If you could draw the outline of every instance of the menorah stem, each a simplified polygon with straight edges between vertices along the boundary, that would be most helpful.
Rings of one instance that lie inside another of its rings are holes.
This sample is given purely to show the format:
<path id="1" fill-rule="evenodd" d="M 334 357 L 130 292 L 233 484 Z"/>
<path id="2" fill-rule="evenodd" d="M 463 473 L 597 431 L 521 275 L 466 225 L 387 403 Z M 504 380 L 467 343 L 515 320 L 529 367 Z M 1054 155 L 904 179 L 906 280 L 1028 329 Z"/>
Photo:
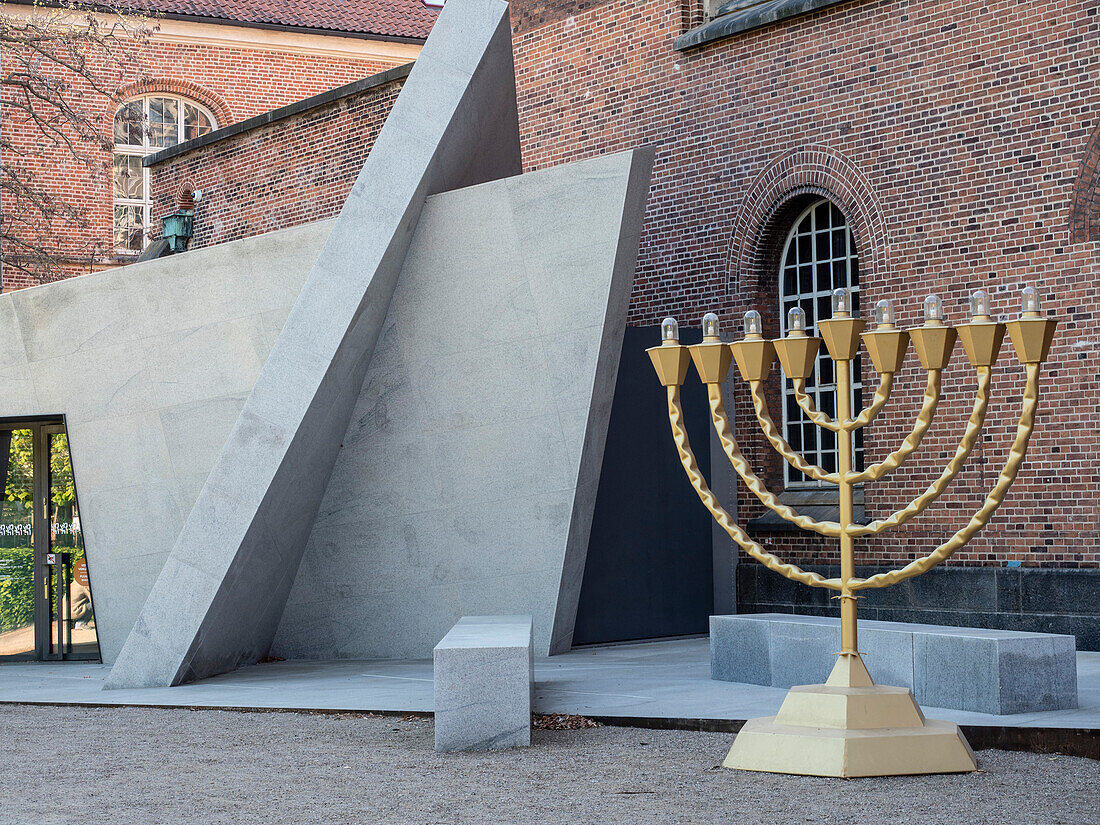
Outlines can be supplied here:
<path id="1" fill-rule="evenodd" d="M 853 455 L 853 430 L 843 427 L 837 434 L 838 444 L 839 507 L 841 578 L 842 587 L 840 596 L 841 610 L 841 655 L 858 654 L 857 637 L 856 597 L 850 586 L 855 576 L 854 549 L 854 538 L 848 531 L 854 520 L 853 483 L 851 479 Z M 836 360 L 837 390 L 837 421 L 844 422 L 851 418 L 851 360 Z"/>

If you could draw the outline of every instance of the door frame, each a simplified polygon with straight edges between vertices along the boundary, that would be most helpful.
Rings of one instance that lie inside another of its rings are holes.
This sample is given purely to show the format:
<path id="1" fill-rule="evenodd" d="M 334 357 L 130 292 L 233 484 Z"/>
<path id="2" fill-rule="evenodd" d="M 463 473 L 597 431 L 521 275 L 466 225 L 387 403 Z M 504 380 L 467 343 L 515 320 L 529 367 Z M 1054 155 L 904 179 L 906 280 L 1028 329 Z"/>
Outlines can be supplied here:
<path id="1" fill-rule="evenodd" d="M 51 662 L 66 661 L 101 661 L 100 654 L 80 654 L 67 652 L 62 642 L 66 637 L 64 623 L 59 619 L 57 628 L 58 638 L 54 639 L 52 631 L 53 579 L 54 570 L 46 561 L 51 552 L 50 519 L 50 456 L 49 435 L 68 434 L 64 416 L 46 415 L 20 418 L 0 419 L 0 430 L 31 430 L 33 471 L 32 499 L 33 513 L 32 547 L 34 590 L 34 648 L 31 652 L 0 657 L 0 662 L 35 661 Z M 59 600 L 69 598 L 68 588 L 71 584 L 71 569 L 62 577 L 64 593 L 57 594 Z M 76 513 L 80 510 L 74 470 L 74 504 Z M 69 449 L 70 467 L 72 460 L 70 444 Z M 94 616 L 94 596 L 91 608 Z M 63 562 L 60 570 L 67 570 Z M 89 572 L 89 591 L 91 577 Z"/>

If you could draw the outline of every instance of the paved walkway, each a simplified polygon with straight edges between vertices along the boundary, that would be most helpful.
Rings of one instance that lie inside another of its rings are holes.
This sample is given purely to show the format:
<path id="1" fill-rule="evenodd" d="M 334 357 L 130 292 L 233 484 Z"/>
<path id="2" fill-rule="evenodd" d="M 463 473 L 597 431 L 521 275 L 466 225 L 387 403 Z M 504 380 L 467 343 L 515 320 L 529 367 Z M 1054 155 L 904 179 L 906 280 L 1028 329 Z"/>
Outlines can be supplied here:
<path id="1" fill-rule="evenodd" d="M 292 661 L 262 664 L 175 688 L 106 691 L 101 688 L 109 667 L 91 664 L 16 664 L 0 666 L 0 703 L 32 703 L 174 707 L 263 708 L 397 712 L 431 712 L 433 705 L 431 660 L 397 661 Z M 787 690 L 709 680 L 708 639 L 699 638 L 584 648 L 535 662 L 536 712 L 625 718 L 740 720 L 775 714 Z M 925 707 L 927 716 L 976 726 L 1100 729 L 1100 653 L 1078 653 L 1079 709 L 1001 716 Z"/>

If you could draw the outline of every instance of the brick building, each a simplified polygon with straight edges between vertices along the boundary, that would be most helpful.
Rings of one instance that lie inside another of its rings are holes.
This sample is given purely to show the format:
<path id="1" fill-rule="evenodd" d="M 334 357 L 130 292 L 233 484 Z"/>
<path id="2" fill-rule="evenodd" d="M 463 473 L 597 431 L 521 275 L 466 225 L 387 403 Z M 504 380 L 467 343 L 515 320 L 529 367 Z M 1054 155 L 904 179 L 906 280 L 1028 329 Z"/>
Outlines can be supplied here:
<path id="1" fill-rule="evenodd" d="M 144 24 L 152 34 L 121 73 L 96 64 L 90 68 L 119 87 L 116 100 L 97 94 L 79 77 L 65 75 L 75 85 L 72 93 L 100 107 L 104 134 L 113 135 L 114 151 L 88 146 L 83 149 L 99 159 L 102 173 L 91 172 L 61 146 L 28 156 L 20 148 L 47 144 L 40 133 L 16 108 L 6 107 L 1 128 L 11 147 L 0 162 L 23 166 L 43 189 L 86 211 L 86 226 L 59 225 L 66 239 L 61 270 L 76 274 L 131 261 L 159 231 L 160 212 L 154 207 L 148 179 L 141 162 L 144 155 L 240 122 L 275 108 L 414 61 L 439 9 L 420 0 L 348 3 L 331 0 L 309 3 L 252 2 L 227 4 L 210 1 L 151 0 L 132 7 L 150 15 Z M 50 13 L 27 0 L 6 0 L 0 13 L 15 23 Z M 34 284 L 40 277 L 8 265 L 2 287 L 8 291 Z M 10 219 L 21 208 L 11 192 L 4 189 L 4 214 Z M 5 96 L 15 92 L 5 84 Z"/>
<path id="2" fill-rule="evenodd" d="M 880 298 L 892 298 L 906 327 L 921 323 L 921 300 L 931 291 L 941 296 L 951 322 L 969 320 L 968 294 L 979 287 L 992 293 L 996 314 L 1016 317 L 1021 286 L 1031 283 L 1062 322 L 1046 374 L 1040 421 L 1025 470 L 990 526 L 944 568 L 907 587 L 868 596 L 865 614 L 1076 632 L 1083 647 L 1100 645 L 1096 614 L 1098 486 L 1092 461 L 1100 448 L 1098 358 L 1095 318 L 1100 273 L 1097 162 L 1100 151 L 1100 5 L 1095 0 L 959 2 L 934 0 L 732 1 L 711 10 L 696 2 L 533 2 L 512 7 L 525 167 L 533 168 L 642 144 L 655 144 L 657 159 L 633 298 L 631 323 L 651 329 L 668 313 L 692 323 L 714 309 L 738 337 L 742 312 L 759 309 L 773 337 L 787 309 L 800 303 L 814 318 L 832 286 L 857 287 L 864 317 Z M 1004 462 L 1019 413 L 1022 368 L 1006 348 L 994 376 L 994 398 L 985 433 L 960 477 L 934 507 L 899 532 L 863 545 L 858 561 L 876 571 L 910 561 L 947 539 L 979 507 Z M 882 518 L 928 487 L 954 452 L 972 405 L 974 373 L 958 351 L 945 375 L 945 398 L 919 452 L 897 472 L 865 490 L 866 517 Z M 823 513 L 831 507 L 827 494 L 786 470 L 759 434 L 747 390 L 731 381 L 741 442 L 754 467 L 791 501 Z M 807 591 L 744 563 L 736 574 L 740 609 L 830 610 L 824 591 Z M 867 435 L 865 460 L 880 461 L 910 432 L 925 378 L 912 355 L 889 408 Z M 752 519 L 758 539 L 803 565 L 836 563 L 835 549 L 779 531 L 754 497 L 740 490 L 740 520 Z M 829 444 L 814 441 L 774 378 L 771 410 L 785 410 L 787 438 L 830 469 Z M 820 402 L 830 409 L 829 375 L 820 374 Z M 920 611 L 914 587 L 941 613 Z M 878 379 L 865 363 L 862 381 L 872 388 Z"/>
<path id="3" fill-rule="evenodd" d="M 599 505 L 589 565 L 604 565 L 604 590 L 586 598 L 665 610 L 661 594 L 708 523 L 675 463 L 646 470 L 669 475 L 657 485 L 633 463 L 640 442 L 671 454 L 662 401 L 640 349 L 658 341 L 657 324 L 668 314 L 693 327 L 708 309 L 720 313 L 727 338 L 740 335 L 740 316 L 751 307 L 762 311 L 768 336 L 779 336 L 786 311 L 797 304 L 814 320 L 827 314 L 828 293 L 838 285 L 854 289 L 864 317 L 882 297 L 895 300 L 901 326 L 920 325 L 925 295 L 939 294 L 951 323 L 969 320 L 968 296 L 979 287 L 991 293 L 995 316 L 1016 317 L 1021 287 L 1031 283 L 1061 323 L 1046 370 L 1038 428 L 1019 480 L 985 532 L 943 566 L 906 585 L 867 596 L 862 616 L 1074 633 L 1081 648 L 1100 649 L 1098 479 L 1092 463 L 1100 448 L 1100 344 L 1094 330 L 1100 268 L 1100 13 L 1098 0 L 943 2 L 935 0 L 735 0 L 716 7 L 688 0 L 641 4 L 627 0 L 516 0 L 511 12 L 524 165 L 534 169 L 651 143 L 657 153 L 601 492 L 605 532 Z M 1023 371 L 1007 343 L 993 375 L 993 395 L 983 436 L 948 492 L 906 528 L 859 546 L 860 574 L 903 564 L 942 543 L 979 508 L 1004 463 L 1019 414 Z M 299 148 L 283 156 L 271 147 L 292 138 L 279 124 L 297 124 L 293 147 L 333 129 L 333 100 L 315 99 L 240 134 L 182 146 L 154 157 L 155 194 L 165 206 L 184 178 L 200 186 L 264 150 L 253 180 L 275 179 L 268 158 L 289 173 Z M 866 519 L 886 517 L 928 487 L 954 453 L 973 404 L 975 376 L 959 347 L 944 377 L 942 401 L 919 451 L 896 472 L 863 490 L 861 512 Z M 720 574 L 725 547 L 704 561 L 716 584 L 695 582 L 696 608 L 648 629 L 648 636 L 701 631 L 699 617 L 737 603 L 738 609 L 833 613 L 826 591 L 799 588 L 745 560 Z M 822 518 L 836 508 L 830 492 L 789 470 L 760 436 L 746 388 L 730 381 L 738 439 L 755 470 L 787 502 Z M 879 462 L 911 432 L 926 378 L 911 353 L 887 408 L 858 447 L 857 461 Z M 785 531 L 751 495 L 728 484 L 725 492 L 759 541 L 791 561 L 821 569 L 836 562 L 835 547 Z M 828 470 L 835 466 L 835 444 L 818 438 L 804 421 L 775 371 L 771 379 L 769 403 L 790 442 Z M 269 213 L 253 227 L 259 232 L 329 215 L 351 185 L 345 173 L 316 178 L 320 197 L 307 214 Z M 216 221 L 238 209 L 242 195 L 231 194 L 199 221 L 200 244 L 247 235 L 246 221 Z M 362 153 L 374 128 L 365 119 L 329 155 L 333 170 L 347 168 L 346 152 Z M 376 87 L 347 89 L 342 100 L 384 116 L 389 98 Z M 585 630 L 583 593 L 577 641 L 624 638 L 606 625 Z M 828 412 L 836 403 L 828 371 L 816 374 L 815 399 Z M 686 397 L 700 434 L 707 432 L 705 397 Z M 643 525 L 615 501 L 654 501 Z M 868 401 L 878 378 L 865 362 L 857 404 Z M 665 557 L 660 576 L 643 557 L 656 541 Z M 711 462 L 716 490 L 725 484 L 717 462 Z"/>

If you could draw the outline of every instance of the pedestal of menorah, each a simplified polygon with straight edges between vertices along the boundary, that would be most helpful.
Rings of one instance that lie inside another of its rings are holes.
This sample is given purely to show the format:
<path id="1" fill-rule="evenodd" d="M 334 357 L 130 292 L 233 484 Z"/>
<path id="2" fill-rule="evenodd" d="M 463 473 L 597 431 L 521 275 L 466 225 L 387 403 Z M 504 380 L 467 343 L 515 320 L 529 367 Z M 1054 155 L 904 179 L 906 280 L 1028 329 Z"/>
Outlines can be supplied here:
<path id="1" fill-rule="evenodd" d="M 875 685 L 858 655 L 841 655 L 825 684 L 792 687 L 776 716 L 749 720 L 740 731 L 723 765 L 728 768 L 793 774 L 846 777 L 965 772 L 978 769 L 970 747 L 955 723 L 926 719 L 908 688 Z"/>

